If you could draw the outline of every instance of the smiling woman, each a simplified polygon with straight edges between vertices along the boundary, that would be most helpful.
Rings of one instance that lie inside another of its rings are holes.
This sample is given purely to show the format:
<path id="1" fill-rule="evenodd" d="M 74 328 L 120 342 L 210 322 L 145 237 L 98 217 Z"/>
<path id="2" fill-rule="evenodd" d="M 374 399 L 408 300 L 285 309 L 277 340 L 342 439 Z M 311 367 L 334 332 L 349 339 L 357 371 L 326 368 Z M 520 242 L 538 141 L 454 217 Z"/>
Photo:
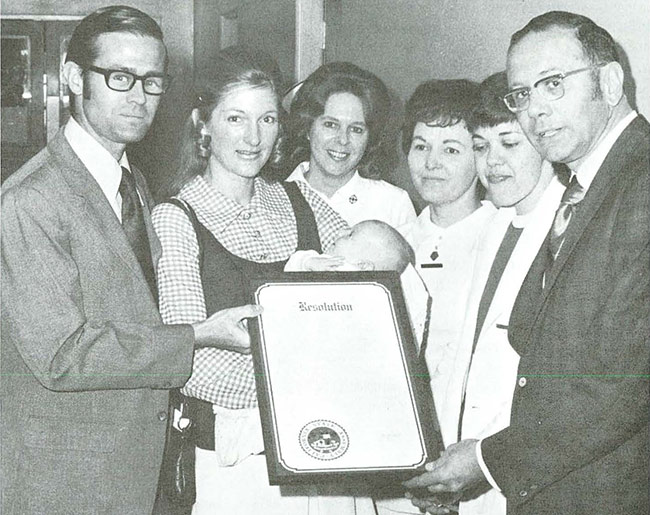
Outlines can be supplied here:
<path id="1" fill-rule="evenodd" d="M 415 219 L 415 212 L 407 192 L 380 179 L 386 175 L 385 167 L 387 142 L 385 137 L 390 101 L 387 88 L 377 76 L 350 63 L 334 62 L 322 66 L 308 77 L 298 91 L 290 107 L 289 130 L 289 164 L 294 170 L 287 181 L 304 183 L 317 193 L 351 225 L 370 219 L 378 219 L 396 228 L 402 227 Z"/>
<path id="2" fill-rule="evenodd" d="M 182 137 L 179 171 L 172 184 L 173 199 L 154 208 L 153 222 L 162 246 L 162 256 L 157 267 L 161 315 L 166 324 L 201 321 L 214 312 L 247 303 L 248 277 L 282 272 L 286 259 L 297 250 L 320 250 L 331 243 L 348 226 L 320 197 L 304 184 L 284 183 L 272 180 L 274 167 L 280 158 L 279 143 L 282 122 L 276 86 L 279 81 L 271 60 L 241 47 L 232 47 L 221 53 L 210 68 L 211 76 L 197 85 L 193 108 L 188 116 Z M 221 513 L 307 514 L 310 502 L 336 513 L 374 513 L 371 498 L 338 497 L 309 501 L 313 490 L 294 488 L 290 496 L 268 482 L 252 362 L 246 348 L 238 351 L 199 349 L 194 353 L 193 374 L 182 390 L 188 402 L 196 454 L 196 502 L 192 511 L 193 515 Z"/>

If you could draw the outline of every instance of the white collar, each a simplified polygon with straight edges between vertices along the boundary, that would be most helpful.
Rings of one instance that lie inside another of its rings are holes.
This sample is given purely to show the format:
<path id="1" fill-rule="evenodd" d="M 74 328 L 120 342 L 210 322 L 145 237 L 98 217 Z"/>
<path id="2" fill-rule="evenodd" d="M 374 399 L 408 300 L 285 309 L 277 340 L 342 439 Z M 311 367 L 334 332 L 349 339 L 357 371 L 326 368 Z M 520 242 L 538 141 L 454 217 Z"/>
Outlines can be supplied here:
<path id="1" fill-rule="evenodd" d="M 596 174 L 600 168 L 609 152 L 621 134 L 630 123 L 636 118 L 637 114 L 635 111 L 631 111 L 610 130 L 602 139 L 594 150 L 583 162 L 576 170 L 572 170 L 571 176 L 576 175 L 580 185 L 585 191 L 588 190 Z"/>
<path id="2" fill-rule="evenodd" d="M 469 231 L 469 228 L 475 226 L 482 217 L 490 213 L 496 212 L 496 208 L 489 200 L 482 200 L 480 207 L 475 210 L 471 213 L 447 227 L 440 227 L 431 220 L 431 206 L 427 205 L 420 214 L 416 221 L 416 225 L 421 233 L 425 234 L 429 233 L 433 234 L 448 233 L 453 233 L 457 231 L 464 232 Z"/>
<path id="3" fill-rule="evenodd" d="M 304 174 L 307 173 L 309 169 L 309 161 L 304 161 L 297 166 L 286 180 L 288 182 L 303 182 L 308 184 Z"/>
<path id="4" fill-rule="evenodd" d="M 323 193 L 313 188 L 308 182 L 305 175 L 309 170 L 309 161 L 304 161 L 298 165 L 286 180 L 289 182 L 303 182 L 309 186 L 314 191 L 326 200 L 331 200 L 342 195 L 347 196 L 353 192 L 354 192 L 354 188 L 362 179 L 356 170 L 352 177 L 345 184 L 335 191 L 330 199 Z"/>
<path id="5" fill-rule="evenodd" d="M 561 182 L 558 177 L 554 174 L 535 207 L 528 213 L 521 215 L 517 215 L 514 208 L 500 208 L 500 212 L 503 209 L 512 209 L 514 213 L 511 224 L 516 228 L 525 228 L 529 223 L 540 218 L 544 212 L 550 210 L 554 213 L 557 209 L 561 197 L 566 187 Z"/>
<path id="6" fill-rule="evenodd" d="M 125 151 L 122 155 L 118 163 L 108 150 L 104 147 L 77 122 L 71 117 L 65 126 L 64 135 L 75 153 L 98 184 L 118 217 L 121 218 L 121 198 L 118 193 L 122 175 L 122 166 L 130 170 L 130 166 Z"/>
<path id="7" fill-rule="evenodd" d="M 358 193 L 357 189 L 360 185 L 362 179 L 358 172 L 359 171 L 355 171 L 351 178 L 337 190 L 336 190 L 332 196 L 333 199 L 342 197 L 346 199 L 354 193 Z"/>

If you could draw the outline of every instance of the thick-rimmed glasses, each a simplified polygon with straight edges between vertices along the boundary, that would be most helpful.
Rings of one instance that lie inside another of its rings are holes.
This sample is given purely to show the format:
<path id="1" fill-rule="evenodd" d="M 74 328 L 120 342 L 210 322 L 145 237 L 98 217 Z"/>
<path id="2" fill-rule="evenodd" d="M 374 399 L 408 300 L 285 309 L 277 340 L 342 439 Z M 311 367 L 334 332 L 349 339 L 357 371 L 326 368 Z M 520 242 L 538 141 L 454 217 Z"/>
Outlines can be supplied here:
<path id="1" fill-rule="evenodd" d="M 509 110 L 514 113 L 524 111 L 529 108 L 531 94 L 533 89 L 537 90 L 546 100 L 557 100 L 563 97 L 565 93 L 564 80 L 568 77 L 580 73 L 597 69 L 604 65 L 600 64 L 599 65 L 591 66 L 578 69 L 563 73 L 558 73 L 541 79 L 535 82 L 532 88 L 528 87 L 524 87 L 515 89 L 506 94 L 503 99 Z"/>
<path id="2" fill-rule="evenodd" d="M 143 89 L 146 94 L 158 96 L 164 94 L 168 87 L 171 81 L 171 76 L 164 74 L 148 74 L 141 76 L 127 71 L 106 69 L 91 65 L 85 67 L 91 71 L 98 73 L 104 76 L 107 87 L 112 90 L 122 92 L 126 92 L 132 89 L 138 79 L 142 82 Z"/>

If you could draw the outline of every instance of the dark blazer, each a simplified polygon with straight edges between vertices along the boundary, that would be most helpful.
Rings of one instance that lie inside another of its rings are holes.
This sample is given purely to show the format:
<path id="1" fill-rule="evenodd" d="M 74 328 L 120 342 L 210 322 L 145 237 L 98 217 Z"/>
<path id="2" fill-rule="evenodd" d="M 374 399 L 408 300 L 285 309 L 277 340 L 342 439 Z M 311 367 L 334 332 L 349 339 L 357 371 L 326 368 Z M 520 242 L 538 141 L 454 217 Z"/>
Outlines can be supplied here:
<path id="1" fill-rule="evenodd" d="M 76 156 L 61 131 L 49 145 L 4 183 L 2 198 L 2 345 L 1 375 L 2 513 L 6 515 L 132 514 L 150 514 L 154 502 L 165 434 L 168 388 L 180 386 L 190 377 L 194 335 L 189 325 L 163 326 L 154 299 L 118 220 L 97 183 Z M 161 248 L 151 226 L 148 204 L 144 211 L 155 264 Z M 140 172 L 134 171 L 139 190 L 148 203 L 150 197 Z"/>
<path id="2" fill-rule="evenodd" d="M 548 258 L 547 248 L 543 245 L 521 289 L 510 320 L 509 338 L 521 357 L 513 403 L 510 427 L 483 441 L 482 450 L 486 464 L 508 499 L 508 513 L 537 515 L 582 514 L 648 514 L 648 432 L 650 328 L 650 252 L 650 148 L 650 127 L 644 117 L 638 117 L 624 130 L 602 164 L 566 232 L 564 245 L 547 278 L 544 290 L 540 281 Z"/>

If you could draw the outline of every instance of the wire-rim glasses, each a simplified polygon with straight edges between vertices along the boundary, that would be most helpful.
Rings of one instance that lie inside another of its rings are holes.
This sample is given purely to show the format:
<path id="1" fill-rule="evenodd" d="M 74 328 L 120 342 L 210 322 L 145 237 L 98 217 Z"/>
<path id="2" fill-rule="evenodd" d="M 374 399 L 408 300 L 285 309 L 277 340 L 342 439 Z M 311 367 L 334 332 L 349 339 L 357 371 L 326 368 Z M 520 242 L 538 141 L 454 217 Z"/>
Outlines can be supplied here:
<path id="1" fill-rule="evenodd" d="M 510 111 L 514 113 L 524 111 L 529 108 L 531 94 L 533 89 L 537 90 L 542 96 L 548 100 L 557 100 L 563 97 L 565 93 L 564 81 L 567 77 L 587 71 L 595 70 L 603 66 L 603 63 L 598 65 L 591 66 L 578 69 L 563 73 L 558 73 L 541 79 L 535 82 L 532 88 L 528 87 L 524 87 L 515 89 L 506 94 L 503 98 L 505 104 Z"/>

